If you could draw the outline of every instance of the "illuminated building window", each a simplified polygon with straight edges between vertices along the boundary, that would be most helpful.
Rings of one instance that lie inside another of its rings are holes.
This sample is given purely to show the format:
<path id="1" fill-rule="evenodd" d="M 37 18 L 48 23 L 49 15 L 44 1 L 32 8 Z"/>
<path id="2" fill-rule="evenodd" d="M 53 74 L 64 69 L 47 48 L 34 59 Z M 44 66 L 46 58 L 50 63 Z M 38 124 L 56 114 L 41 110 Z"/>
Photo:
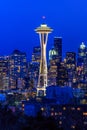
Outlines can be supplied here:
<path id="1" fill-rule="evenodd" d="M 22 108 L 23 107 L 26 105 L 22 104 Z"/>
<path id="2" fill-rule="evenodd" d="M 54 113 L 52 111 L 51 116 L 54 116 Z"/>
<path id="3" fill-rule="evenodd" d="M 75 129 L 75 126 L 73 125 L 72 124 L 71 128 Z"/>
<path id="4" fill-rule="evenodd" d="M 59 112 L 59 115 L 62 115 L 62 112 Z"/>
<path id="5" fill-rule="evenodd" d="M 66 107 L 63 107 L 63 110 L 66 110 Z"/>
<path id="6" fill-rule="evenodd" d="M 84 125 L 87 125 L 87 122 L 84 122 Z"/>
<path id="7" fill-rule="evenodd" d="M 62 123 L 62 121 L 59 121 L 60 126 Z"/>
<path id="8" fill-rule="evenodd" d="M 83 115 L 86 116 L 87 116 L 87 112 L 83 112 Z"/>
<path id="9" fill-rule="evenodd" d="M 74 106 L 73 108 L 72 106 L 71 110 L 75 110 Z"/>
<path id="10" fill-rule="evenodd" d="M 78 107 L 77 110 L 80 111 L 82 109 Z"/>
<path id="11" fill-rule="evenodd" d="M 59 115 L 57 114 L 59 113 L 55 112 L 55 116 Z"/>
<path id="12" fill-rule="evenodd" d="M 24 111 L 24 108 L 22 108 L 22 111 Z"/>
<path id="13" fill-rule="evenodd" d="M 42 106 L 41 110 L 44 111 L 45 110 Z"/>

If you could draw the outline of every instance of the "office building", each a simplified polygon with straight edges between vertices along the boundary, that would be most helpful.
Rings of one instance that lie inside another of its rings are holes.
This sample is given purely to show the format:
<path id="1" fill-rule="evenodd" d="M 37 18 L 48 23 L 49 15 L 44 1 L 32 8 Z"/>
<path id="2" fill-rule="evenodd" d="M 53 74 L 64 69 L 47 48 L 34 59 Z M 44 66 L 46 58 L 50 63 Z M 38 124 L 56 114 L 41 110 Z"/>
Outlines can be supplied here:
<path id="1" fill-rule="evenodd" d="M 10 88 L 12 89 L 16 88 L 20 88 L 21 85 L 21 89 L 22 89 L 23 85 L 24 80 L 23 82 L 24 77 L 26 77 L 27 73 L 27 64 L 26 53 L 22 52 L 18 50 L 14 50 L 12 54 L 10 55 L 9 60 L 9 70 L 10 84 Z M 18 84 L 22 84 L 20 85 Z"/>
<path id="2" fill-rule="evenodd" d="M 76 53 L 74 52 L 67 52 L 66 55 L 66 67 L 68 75 L 68 86 L 73 87 L 74 84 L 76 84 Z"/>
<path id="3" fill-rule="evenodd" d="M 5 90 L 9 89 L 9 74 L 8 76 L 9 68 L 8 70 L 9 57 L 7 56 L 0 56 L 0 89 L 3 90 L 1 89 Z"/>
<path id="4" fill-rule="evenodd" d="M 58 73 L 59 65 L 61 64 L 58 64 L 62 62 L 62 38 L 60 37 L 54 37 L 54 46 L 49 52 L 49 64 L 48 77 L 48 81 L 49 85 L 57 85 L 58 79 Z"/>
<path id="5" fill-rule="evenodd" d="M 56 87 L 57 83 L 56 81 L 57 75 L 57 66 L 58 68 L 57 63 L 57 53 L 55 49 L 53 47 L 49 52 L 49 59 L 48 72 L 48 86 L 55 85 Z"/>
<path id="6" fill-rule="evenodd" d="M 40 66 L 41 54 L 41 48 L 38 46 L 37 46 L 33 48 L 32 56 L 32 60 L 29 64 L 28 72 L 29 76 L 30 82 L 33 82 L 34 83 L 30 86 L 34 86 L 32 87 L 37 88 L 38 82 L 39 70 Z M 30 84 L 31 84 L 32 83 L 30 83 Z"/>
<path id="7" fill-rule="evenodd" d="M 38 46 L 33 48 L 32 58 L 32 62 L 39 62 L 40 64 L 41 56 L 41 48 Z"/>
<path id="8" fill-rule="evenodd" d="M 82 43 L 79 48 L 78 51 L 78 55 L 77 68 L 77 76 L 78 78 L 77 77 L 78 83 L 78 87 L 82 89 L 83 90 L 85 95 L 87 95 L 87 49 L 86 45 L 82 42 Z"/>
<path id="9" fill-rule="evenodd" d="M 59 64 L 62 60 L 62 38 L 60 37 L 55 37 L 54 40 L 54 49 L 56 50 L 57 56 L 57 61 Z"/>
<path id="10" fill-rule="evenodd" d="M 58 75 L 56 81 L 57 79 L 57 85 L 61 87 L 66 86 L 67 86 L 68 78 L 68 74 L 65 63 L 64 61 L 58 64 L 58 71 L 57 69 Z"/>

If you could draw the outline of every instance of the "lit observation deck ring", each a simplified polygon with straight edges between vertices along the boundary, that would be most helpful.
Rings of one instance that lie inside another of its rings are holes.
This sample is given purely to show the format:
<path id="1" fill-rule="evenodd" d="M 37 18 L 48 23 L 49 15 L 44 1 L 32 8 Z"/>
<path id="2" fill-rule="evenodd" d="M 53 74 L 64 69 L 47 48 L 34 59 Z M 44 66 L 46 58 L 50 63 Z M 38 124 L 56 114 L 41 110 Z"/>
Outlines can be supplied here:
<path id="1" fill-rule="evenodd" d="M 52 29 L 45 24 L 40 24 L 42 25 L 34 30 L 38 33 L 50 33 L 54 30 Z"/>

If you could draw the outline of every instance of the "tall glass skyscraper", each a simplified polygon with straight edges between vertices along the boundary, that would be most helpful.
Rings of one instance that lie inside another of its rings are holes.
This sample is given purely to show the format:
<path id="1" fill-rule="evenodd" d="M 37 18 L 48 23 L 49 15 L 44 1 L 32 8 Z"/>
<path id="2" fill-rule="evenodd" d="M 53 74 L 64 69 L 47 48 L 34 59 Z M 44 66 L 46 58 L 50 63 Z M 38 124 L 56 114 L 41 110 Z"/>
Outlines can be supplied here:
<path id="1" fill-rule="evenodd" d="M 86 45 L 82 42 L 82 43 L 79 48 L 78 51 L 78 66 L 81 66 L 87 62 L 87 49 Z"/>
<path id="2" fill-rule="evenodd" d="M 41 48 L 38 46 L 33 48 L 32 58 L 32 62 L 37 62 L 35 63 L 39 62 L 40 64 L 41 56 Z"/>
<path id="3" fill-rule="evenodd" d="M 79 48 L 78 51 L 78 56 L 77 67 L 77 71 L 78 83 L 78 87 L 84 90 L 84 92 L 87 96 L 87 49 L 86 45 L 82 42 L 82 43 Z"/>
<path id="4" fill-rule="evenodd" d="M 15 88 L 24 87 L 22 86 L 23 84 L 23 78 L 26 77 L 27 71 L 27 64 L 26 53 L 22 52 L 18 50 L 14 50 L 12 54 L 10 55 L 9 60 L 9 70 L 10 84 L 10 88 Z"/>
<path id="5" fill-rule="evenodd" d="M 76 81 L 76 53 L 74 52 L 67 52 L 66 55 L 66 67 L 68 75 L 68 86 L 71 86 L 69 87 L 73 86 L 73 82 L 75 85 Z"/>
<path id="6" fill-rule="evenodd" d="M 48 72 L 48 84 L 49 86 L 54 85 L 56 86 L 57 84 L 56 80 L 57 76 L 57 53 L 55 49 L 53 47 L 49 52 L 49 59 Z"/>
<path id="7" fill-rule="evenodd" d="M 54 86 L 59 85 L 58 83 L 59 77 L 58 79 L 59 76 L 58 71 L 60 70 L 57 70 L 61 67 L 58 67 L 62 64 L 60 64 L 62 61 L 62 38 L 60 37 L 54 37 L 54 46 L 49 52 L 49 62 L 48 77 L 48 81 L 49 85 L 56 85 Z"/>
<path id="8" fill-rule="evenodd" d="M 87 49 L 86 45 L 82 42 L 82 43 L 79 48 L 78 51 L 78 58 L 77 65 L 79 70 L 79 67 L 82 73 L 81 76 L 83 76 L 83 80 L 86 80 L 87 82 L 87 77 L 86 79 L 87 75 Z M 82 79 L 82 78 L 81 77 L 81 79 Z"/>
<path id="9" fill-rule="evenodd" d="M 6 90 L 9 89 L 9 74 L 8 76 L 9 70 L 8 69 L 9 57 L 7 56 L 0 56 L 0 89 Z"/>
<path id="10" fill-rule="evenodd" d="M 40 46 L 37 46 L 33 48 L 32 56 L 32 60 L 29 64 L 29 74 L 30 82 L 33 81 L 33 85 L 32 86 L 36 88 L 38 83 L 39 70 L 40 66 L 41 54 L 41 50 Z"/>
<path id="11" fill-rule="evenodd" d="M 58 63 L 60 63 L 62 60 L 62 38 L 60 37 L 55 37 L 54 40 L 54 49 L 56 50 Z"/>

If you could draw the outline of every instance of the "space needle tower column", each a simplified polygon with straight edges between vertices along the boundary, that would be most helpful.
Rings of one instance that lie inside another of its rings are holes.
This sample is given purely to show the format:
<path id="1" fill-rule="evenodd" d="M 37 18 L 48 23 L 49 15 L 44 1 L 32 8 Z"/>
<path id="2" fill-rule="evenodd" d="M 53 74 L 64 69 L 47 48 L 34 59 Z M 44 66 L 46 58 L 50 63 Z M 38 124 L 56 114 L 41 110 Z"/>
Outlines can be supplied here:
<path id="1" fill-rule="evenodd" d="M 46 94 L 47 80 L 47 68 L 46 53 L 46 47 L 48 38 L 48 34 L 52 32 L 52 29 L 45 24 L 41 24 L 40 27 L 39 27 L 35 29 L 36 33 L 38 33 L 40 38 L 41 52 L 41 58 L 40 65 L 39 76 L 38 81 L 37 92 L 37 96 L 45 96 Z"/>

